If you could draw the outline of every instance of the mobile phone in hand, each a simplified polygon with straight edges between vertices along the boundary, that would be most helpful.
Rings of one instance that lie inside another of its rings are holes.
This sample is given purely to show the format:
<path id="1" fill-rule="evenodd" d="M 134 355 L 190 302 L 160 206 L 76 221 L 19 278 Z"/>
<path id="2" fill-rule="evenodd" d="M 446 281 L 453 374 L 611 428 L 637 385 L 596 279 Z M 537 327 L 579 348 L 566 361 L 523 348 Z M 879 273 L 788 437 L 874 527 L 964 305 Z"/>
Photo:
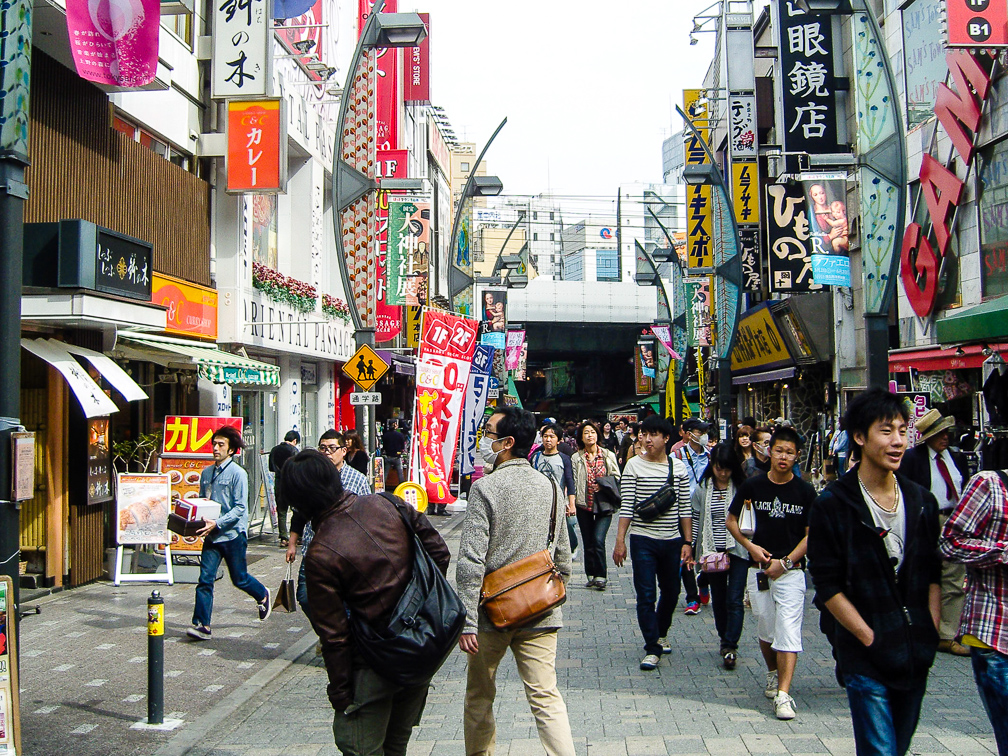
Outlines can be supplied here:
<path id="1" fill-rule="evenodd" d="M 768 591 L 770 587 L 769 580 L 767 576 L 764 571 L 760 571 L 756 573 L 757 590 L 762 591 Z"/>

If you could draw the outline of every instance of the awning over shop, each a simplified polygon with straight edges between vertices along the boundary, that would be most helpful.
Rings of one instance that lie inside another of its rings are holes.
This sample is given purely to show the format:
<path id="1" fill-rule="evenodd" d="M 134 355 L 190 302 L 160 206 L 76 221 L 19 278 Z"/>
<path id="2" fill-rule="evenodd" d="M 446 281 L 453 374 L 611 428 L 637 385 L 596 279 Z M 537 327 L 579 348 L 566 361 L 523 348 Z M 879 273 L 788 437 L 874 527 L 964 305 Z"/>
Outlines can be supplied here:
<path id="1" fill-rule="evenodd" d="M 966 342 L 1008 338 L 1008 296 L 1001 296 L 970 308 L 946 316 L 936 321 L 936 329 L 937 341 L 941 344 L 952 344 Z"/>
<path id="2" fill-rule="evenodd" d="M 796 371 L 796 367 L 789 367 L 780 369 L 742 375 L 732 375 L 732 385 L 744 385 L 752 383 L 759 383 L 775 381 L 793 377 Z"/>
<path id="3" fill-rule="evenodd" d="M 934 371 L 960 369 L 980 368 L 987 357 L 983 352 L 983 344 L 964 344 L 958 349 L 950 346 L 944 348 L 931 346 L 922 348 L 891 351 L 889 355 L 889 371 L 893 373 L 907 373 L 912 369 L 920 371 Z M 999 352 L 1008 351 L 1008 343 L 989 343 L 990 347 Z"/>
<path id="4" fill-rule="evenodd" d="M 67 350 L 60 342 L 42 339 L 33 339 L 21 338 L 22 347 L 52 366 L 62 374 L 75 397 L 80 404 L 85 416 L 89 418 L 107 416 L 118 411 L 118 407 Z"/>
<path id="5" fill-rule="evenodd" d="M 197 346 L 164 337 L 160 337 L 122 333 L 120 338 L 124 346 L 140 347 L 144 352 L 157 352 L 172 358 L 164 363 L 182 363 L 196 365 L 200 377 L 218 384 L 239 384 L 273 386 L 279 386 L 279 367 L 203 345 Z"/>
<path id="6" fill-rule="evenodd" d="M 62 345 L 70 354 L 84 358 L 128 401 L 140 401 L 148 398 L 148 394 L 118 365 L 111 359 L 104 354 L 82 347 L 66 344 Z"/>

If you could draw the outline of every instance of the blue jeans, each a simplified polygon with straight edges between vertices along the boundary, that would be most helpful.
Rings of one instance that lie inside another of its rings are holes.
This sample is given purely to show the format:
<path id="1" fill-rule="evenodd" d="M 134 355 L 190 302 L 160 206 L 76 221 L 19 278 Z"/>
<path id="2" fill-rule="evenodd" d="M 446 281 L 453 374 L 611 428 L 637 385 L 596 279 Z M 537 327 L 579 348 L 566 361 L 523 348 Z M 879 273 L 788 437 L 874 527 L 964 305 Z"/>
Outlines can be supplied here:
<path id="1" fill-rule="evenodd" d="M 576 516 L 566 516 L 566 522 L 569 538 L 571 551 L 573 552 L 577 547 L 579 542 L 577 537 L 578 525 Z"/>
<path id="2" fill-rule="evenodd" d="M 643 636 L 645 652 L 659 656 L 663 653 L 657 639 L 667 636 L 680 592 L 680 574 L 682 539 L 661 540 L 639 535 L 630 535 L 629 551 L 632 562 L 634 587 L 636 594 L 636 610 L 638 623 Z"/>
<path id="3" fill-rule="evenodd" d="M 257 580 L 248 574 L 246 561 L 247 539 L 246 534 L 240 534 L 237 538 L 226 541 L 216 542 L 205 540 L 201 554 L 201 564 L 200 575 L 196 591 L 195 605 L 192 621 L 194 625 L 204 625 L 210 628 L 212 612 L 214 583 L 221 560 L 225 560 L 231 580 L 236 587 L 250 595 L 259 603 L 267 597 L 267 589 Z"/>
<path id="4" fill-rule="evenodd" d="M 599 515 L 585 509 L 577 508 L 576 513 L 577 521 L 581 532 L 585 572 L 588 577 L 607 578 L 606 545 L 606 539 L 612 518 L 611 514 Z"/>
<path id="5" fill-rule="evenodd" d="M 725 650 L 737 650 L 744 623 L 744 609 L 743 602 L 749 566 L 749 560 L 729 554 L 730 566 L 728 571 L 720 573 L 706 573 L 711 593 L 711 603 L 716 627 L 720 640 L 721 648 Z"/>
<path id="6" fill-rule="evenodd" d="M 1008 754 L 1008 656 L 993 650 L 973 648 L 971 652 L 973 670 L 977 688 L 994 731 L 999 754 Z"/>
<path id="7" fill-rule="evenodd" d="M 296 591 L 296 599 L 302 610 L 311 623 L 311 615 L 308 604 L 306 576 L 305 575 L 305 560 L 303 556 L 299 570 Z"/>
<path id="8" fill-rule="evenodd" d="M 926 684 L 910 690 L 895 690 L 878 681 L 863 675 L 848 674 L 844 676 L 854 732 L 857 756 L 903 756 L 907 751 L 918 722 Z"/>

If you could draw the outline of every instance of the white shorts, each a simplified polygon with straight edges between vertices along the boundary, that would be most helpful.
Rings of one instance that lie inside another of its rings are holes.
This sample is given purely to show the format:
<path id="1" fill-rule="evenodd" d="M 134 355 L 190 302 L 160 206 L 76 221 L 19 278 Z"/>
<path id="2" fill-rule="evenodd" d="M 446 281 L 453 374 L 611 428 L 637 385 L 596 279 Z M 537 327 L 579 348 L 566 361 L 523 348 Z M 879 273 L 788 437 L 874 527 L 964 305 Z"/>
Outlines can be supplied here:
<path id="1" fill-rule="evenodd" d="M 806 589 L 805 574 L 803 570 L 795 569 L 785 573 L 776 580 L 770 580 L 770 590 L 759 591 L 757 587 L 757 569 L 750 569 L 747 584 L 752 609 L 757 621 L 757 631 L 759 640 L 771 644 L 774 651 L 797 653 L 802 652 L 802 628 Z"/>

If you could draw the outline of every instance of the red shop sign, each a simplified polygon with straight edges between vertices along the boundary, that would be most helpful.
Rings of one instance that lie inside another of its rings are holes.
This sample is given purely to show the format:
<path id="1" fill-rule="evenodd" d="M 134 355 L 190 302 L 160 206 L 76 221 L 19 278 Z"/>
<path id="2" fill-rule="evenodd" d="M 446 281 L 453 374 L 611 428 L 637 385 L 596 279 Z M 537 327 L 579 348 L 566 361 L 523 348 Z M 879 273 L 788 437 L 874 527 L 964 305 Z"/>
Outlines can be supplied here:
<path id="1" fill-rule="evenodd" d="M 247 101 L 229 101 L 227 127 L 227 193 L 275 193 L 284 191 L 286 182 L 286 121 L 280 99 L 262 99 Z"/>

